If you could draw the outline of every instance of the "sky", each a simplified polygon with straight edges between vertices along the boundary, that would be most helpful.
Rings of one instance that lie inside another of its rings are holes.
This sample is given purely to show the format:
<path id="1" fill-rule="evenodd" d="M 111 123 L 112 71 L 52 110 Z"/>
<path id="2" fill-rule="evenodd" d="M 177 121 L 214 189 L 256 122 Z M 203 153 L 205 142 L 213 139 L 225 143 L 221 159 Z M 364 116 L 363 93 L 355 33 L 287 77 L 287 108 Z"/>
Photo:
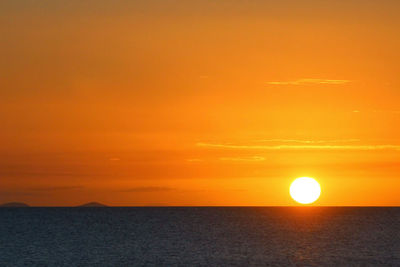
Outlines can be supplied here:
<path id="1" fill-rule="evenodd" d="M 67 206 L 96 201 L 111 205 L 168 206 L 198 206 L 297 205 L 289 196 L 289 185 L 297 177 L 307 176 L 316 178 L 322 186 L 322 195 L 315 205 L 330 206 L 400 206 L 400 75 L 400 34 L 400 2 L 393 0 L 349 0 L 211 1 L 150 0 L 146 1 L 64 0 L 2 0 L 0 8 L 0 202 L 20 201 L 39 206 Z"/>

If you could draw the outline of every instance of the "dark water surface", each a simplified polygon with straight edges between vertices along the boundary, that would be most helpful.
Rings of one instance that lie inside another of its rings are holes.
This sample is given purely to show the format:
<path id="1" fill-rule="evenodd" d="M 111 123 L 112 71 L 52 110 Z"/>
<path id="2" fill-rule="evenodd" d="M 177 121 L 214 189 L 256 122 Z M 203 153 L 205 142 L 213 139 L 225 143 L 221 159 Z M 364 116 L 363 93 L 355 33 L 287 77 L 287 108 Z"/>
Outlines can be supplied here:
<path id="1" fill-rule="evenodd" d="M 238 208 L 218 207 L 186 208 L 147 208 L 0 208 L 0 266 L 140 266 L 144 265 L 159 266 L 185 266 L 189 265 L 212 266 L 223 266 L 227 265 L 244 266 L 252 265 L 259 266 L 400 266 L 400 208 L 256 208 L 252 207 Z"/>

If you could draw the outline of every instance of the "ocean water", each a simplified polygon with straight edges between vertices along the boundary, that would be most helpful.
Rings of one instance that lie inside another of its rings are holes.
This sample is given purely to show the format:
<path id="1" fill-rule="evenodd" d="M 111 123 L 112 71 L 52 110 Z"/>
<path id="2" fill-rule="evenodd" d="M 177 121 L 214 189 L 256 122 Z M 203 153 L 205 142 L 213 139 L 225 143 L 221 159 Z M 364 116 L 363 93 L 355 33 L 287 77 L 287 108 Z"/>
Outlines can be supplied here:
<path id="1" fill-rule="evenodd" d="M 0 266 L 400 266 L 400 208 L 322 208 L 302 207 L 298 208 L 214 207 L 145 207 L 141 208 L 0 208 Z"/>

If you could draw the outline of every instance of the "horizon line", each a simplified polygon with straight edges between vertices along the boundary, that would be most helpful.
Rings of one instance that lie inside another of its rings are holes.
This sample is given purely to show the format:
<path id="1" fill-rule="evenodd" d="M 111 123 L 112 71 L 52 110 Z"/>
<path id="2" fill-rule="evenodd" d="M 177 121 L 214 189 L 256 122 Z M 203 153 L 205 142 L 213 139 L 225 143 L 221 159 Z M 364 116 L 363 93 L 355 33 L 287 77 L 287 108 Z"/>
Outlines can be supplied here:
<path id="1" fill-rule="evenodd" d="M 248 207 L 250 208 L 254 207 L 277 208 L 319 208 L 317 207 L 326 208 L 339 208 L 343 207 L 343 208 L 347 207 L 351 208 L 353 207 L 358 208 L 356 207 L 362 208 L 383 207 L 391 207 L 400 208 L 400 205 L 134 205 L 130 206 L 120 205 L 108 205 L 102 204 L 105 206 L 93 206 L 91 207 L 79 205 L 77 206 L 33 206 L 27 205 L 29 206 L 20 207 L 14 206 L 16 207 L 8 206 L 10 207 L 0 205 L 0 209 L 3 208 L 148 208 L 156 207 L 159 208 L 192 208 L 190 207 L 197 208 L 238 208 L 242 207 L 244 208 Z"/>

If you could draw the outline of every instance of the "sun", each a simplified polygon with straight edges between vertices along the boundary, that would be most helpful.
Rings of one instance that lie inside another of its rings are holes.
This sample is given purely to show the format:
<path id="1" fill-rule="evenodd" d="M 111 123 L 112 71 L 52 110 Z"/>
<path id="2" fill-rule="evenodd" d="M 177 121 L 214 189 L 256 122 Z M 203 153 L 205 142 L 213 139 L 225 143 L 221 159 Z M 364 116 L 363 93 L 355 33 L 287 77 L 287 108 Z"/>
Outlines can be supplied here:
<path id="1" fill-rule="evenodd" d="M 321 188 L 319 184 L 315 179 L 307 177 L 300 177 L 302 178 L 298 178 L 293 181 L 290 187 L 290 194 L 293 199 L 297 202 L 303 204 L 310 204 L 316 201 L 319 197 L 321 193 Z"/>

